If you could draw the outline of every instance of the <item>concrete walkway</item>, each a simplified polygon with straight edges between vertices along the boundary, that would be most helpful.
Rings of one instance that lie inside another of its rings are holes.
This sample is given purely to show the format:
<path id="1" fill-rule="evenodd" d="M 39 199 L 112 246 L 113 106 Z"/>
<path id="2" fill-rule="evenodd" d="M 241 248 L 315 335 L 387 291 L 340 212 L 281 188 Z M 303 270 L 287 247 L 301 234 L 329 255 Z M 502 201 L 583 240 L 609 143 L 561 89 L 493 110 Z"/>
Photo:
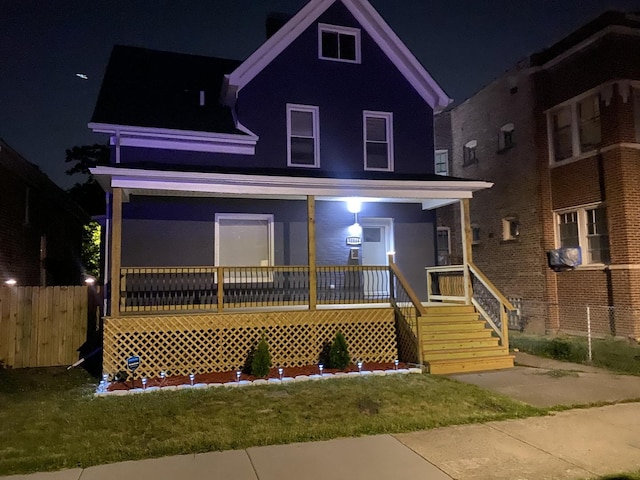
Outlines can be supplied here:
<path id="1" fill-rule="evenodd" d="M 365 480 L 419 479 L 432 480 L 501 480 L 583 479 L 609 474 L 640 470 L 640 403 L 625 403 L 597 408 L 570 410 L 543 417 L 443 428 L 400 435 L 385 435 L 286 445 L 251 448 L 244 450 L 208 453 L 120 463 L 66 471 L 0 478 L 18 480 L 104 480 L 134 478 L 138 480 L 201 479 L 232 480 Z M 551 361 L 518 354 L 516 360 L 519 365 L 538 363 L 530 367 L 519 366 L 511 370 L 452 376 L 458 380 L 475 384 L 539 406 L 587 404 L 593 402 L 640 399 L 640 378 L 612 374 L 603 370 Z"/>

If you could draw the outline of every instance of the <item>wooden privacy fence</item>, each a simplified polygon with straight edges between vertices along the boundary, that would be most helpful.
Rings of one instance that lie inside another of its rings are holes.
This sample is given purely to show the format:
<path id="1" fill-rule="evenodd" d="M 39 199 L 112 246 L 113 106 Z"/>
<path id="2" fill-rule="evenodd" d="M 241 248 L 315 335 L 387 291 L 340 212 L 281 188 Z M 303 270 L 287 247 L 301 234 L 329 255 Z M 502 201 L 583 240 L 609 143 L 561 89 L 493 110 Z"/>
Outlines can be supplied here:
<path id="1" fill-rule="evenodd" d="M 89 286 L 64 286 L 62 287 L 0 287 L 0 360 L 7 366 L 13 368 L 52 366 L 72 364 L 78 359 L 77 349 L 86 341 L 89 310 Z"/>

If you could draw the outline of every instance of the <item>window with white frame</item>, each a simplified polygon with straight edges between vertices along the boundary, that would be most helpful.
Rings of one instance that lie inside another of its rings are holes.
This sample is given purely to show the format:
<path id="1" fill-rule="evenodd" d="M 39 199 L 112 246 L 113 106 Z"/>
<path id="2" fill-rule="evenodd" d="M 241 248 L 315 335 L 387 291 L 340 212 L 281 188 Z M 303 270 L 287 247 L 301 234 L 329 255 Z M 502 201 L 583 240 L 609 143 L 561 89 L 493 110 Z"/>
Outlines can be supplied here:
<path id="1" fill-rule="evenodd" d="M 567 103 L 548 112 L 548 127 L 550 154 L 551 159 L 556 162 L 566 160 L 594 150 L 601 144 L 601 137 L 600 98 L 598 94 L 593 94 Z"/>
<path id="2" fill-rule="evenodd" d="M 512 216 L 511 217 L 507 217 L 502 220 L 503 230 L 503 240 L 507 241 L 514 240 L 518 240 L 520 233 L 520 225 L 518 219 Z"/>
<path id="3" fill-rule="evenodd" d="M 361 59 L 361 36 L 360 29 L 347 27 L 323 24 L 318 24 L 318 39 L 319 59 L 338 61 L 353 63 L 360 63 Z"/>
<path id="4" fill-rule="evenodd" d="M 640 143 L 640 88 L 634 88 L 632 91 L 634 102 L 634 108 L 635 130 L 635 135 L 636 143 Z"/>
<path id="5" fill-rule="evenodd" d="M 214 258 L 216 266 L 270 266 L 274 264 L 274 236 L 273 215 L 267 214 L 220 213 L 215 215 L 215 247 Z"/>
<path id="6" fill-rule="evenodd" d="M 499 141 L 499 150 L 502 151 L 512 148 L 514 145 L 514 123 L 507 123 L 501 127 Z"/>
<path id="7" fill-rule="evenodd" d="M 557 212 L 556 211 L 557 231 L 557 242 L 560 247 L 581 247 L 582 257 L 583 264 L 606 264 L 610 263 L 609 238 L 607 223 L 606 210 L 602 204 Z"/>
<path id="8" fill-rule="evenodd" d="M 287 145 L 288 165 L 300 167 L 320 167 L 320 158 L 319 149 L 320 145 L 319 136 L 319 108 L 314 106 L 287 104 Z"/>
<path id="9" fill-rule="evenodd" d="M 478 162 L 476 151 L 477 149 L 477 140 L 471 140 L 464 145 L 463 152 L 463 166 L 467 166 Z"/>
<path id="10" fill-rule="evenodd" d="M 481 230 L 479 225 L 474 223 L 471 224 L 472 245 L 476 245 L 480 244 L 481 240 Z"/>
<path id="11" fill-rule="evenodd" d="M 435 164 L 434 168 L 435 174 L 445 176 L 449 176 L 448 150 L 435 150 Z"/>
<path id="12" fill-rule="evenodd" d="M 451 265 L 451 252 L 450 231 L 450 227 L 437 227 L 437 257 L 438 265 Z"/>
<path id="13" fill-rule="evenodd" d="M 394 167 L 393 142 L 393 113 L 383 112 L 363 111 L 364 149 L 364 169 L 376 171 L 393 171 Z"/>

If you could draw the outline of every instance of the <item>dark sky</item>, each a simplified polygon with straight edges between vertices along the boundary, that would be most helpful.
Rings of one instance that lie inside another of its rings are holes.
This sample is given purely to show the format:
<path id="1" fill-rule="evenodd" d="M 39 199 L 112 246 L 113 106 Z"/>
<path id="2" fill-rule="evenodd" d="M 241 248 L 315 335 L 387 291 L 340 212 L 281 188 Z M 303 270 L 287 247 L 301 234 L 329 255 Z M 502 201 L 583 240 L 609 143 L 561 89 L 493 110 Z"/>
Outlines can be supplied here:
<path id="1" fill-rule="evenodd" d="M 65 174 L 65 149 L 77 145 L 105 141 L 103 136 L 92 134 L 87 127 L 112 46 L 119 44 L 244 60 L 264 41 L 264 19 L 269 11 L 296 13 L 307 0 L 0 0 L 0 136 L 29 160 L 37 165 L 57 183 L 66 188 L 73 180 Z M 522 58 L 551 44 L 606 10 L 639 11 L 640 0 L 370 0 L 375 7 L 449 95 L 457 101 L 464 100 Z M 76 73 L 88 74 L 88 80 L 77 78 Z"/>

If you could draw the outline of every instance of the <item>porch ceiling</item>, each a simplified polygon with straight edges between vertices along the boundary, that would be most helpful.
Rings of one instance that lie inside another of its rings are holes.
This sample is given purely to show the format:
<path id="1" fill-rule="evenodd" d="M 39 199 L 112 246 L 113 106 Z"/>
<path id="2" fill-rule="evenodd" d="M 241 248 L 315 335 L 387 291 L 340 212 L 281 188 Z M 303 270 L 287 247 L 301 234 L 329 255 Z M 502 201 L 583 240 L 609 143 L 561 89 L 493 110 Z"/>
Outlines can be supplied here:
<path id="1" fill-rule="evenodd" d="M 418 181 L 323 178 L 187 172 L 173 172 L 107 167 L 95 167 L 91 172 L 106 192 L 114 188 L 123 188 L 125 198 L 129 195 L 182 196 L 304 200 L 309 196 L 315 196 L 317 200 L 344 201 L 355 196 L 367 202 L 421 203 L 424 209 L 432 209 L 454 203 L 461 199 L 472 198 L 473 192 L 492 187 L 492 183 L 481 181 L 461 180 Z"/>

